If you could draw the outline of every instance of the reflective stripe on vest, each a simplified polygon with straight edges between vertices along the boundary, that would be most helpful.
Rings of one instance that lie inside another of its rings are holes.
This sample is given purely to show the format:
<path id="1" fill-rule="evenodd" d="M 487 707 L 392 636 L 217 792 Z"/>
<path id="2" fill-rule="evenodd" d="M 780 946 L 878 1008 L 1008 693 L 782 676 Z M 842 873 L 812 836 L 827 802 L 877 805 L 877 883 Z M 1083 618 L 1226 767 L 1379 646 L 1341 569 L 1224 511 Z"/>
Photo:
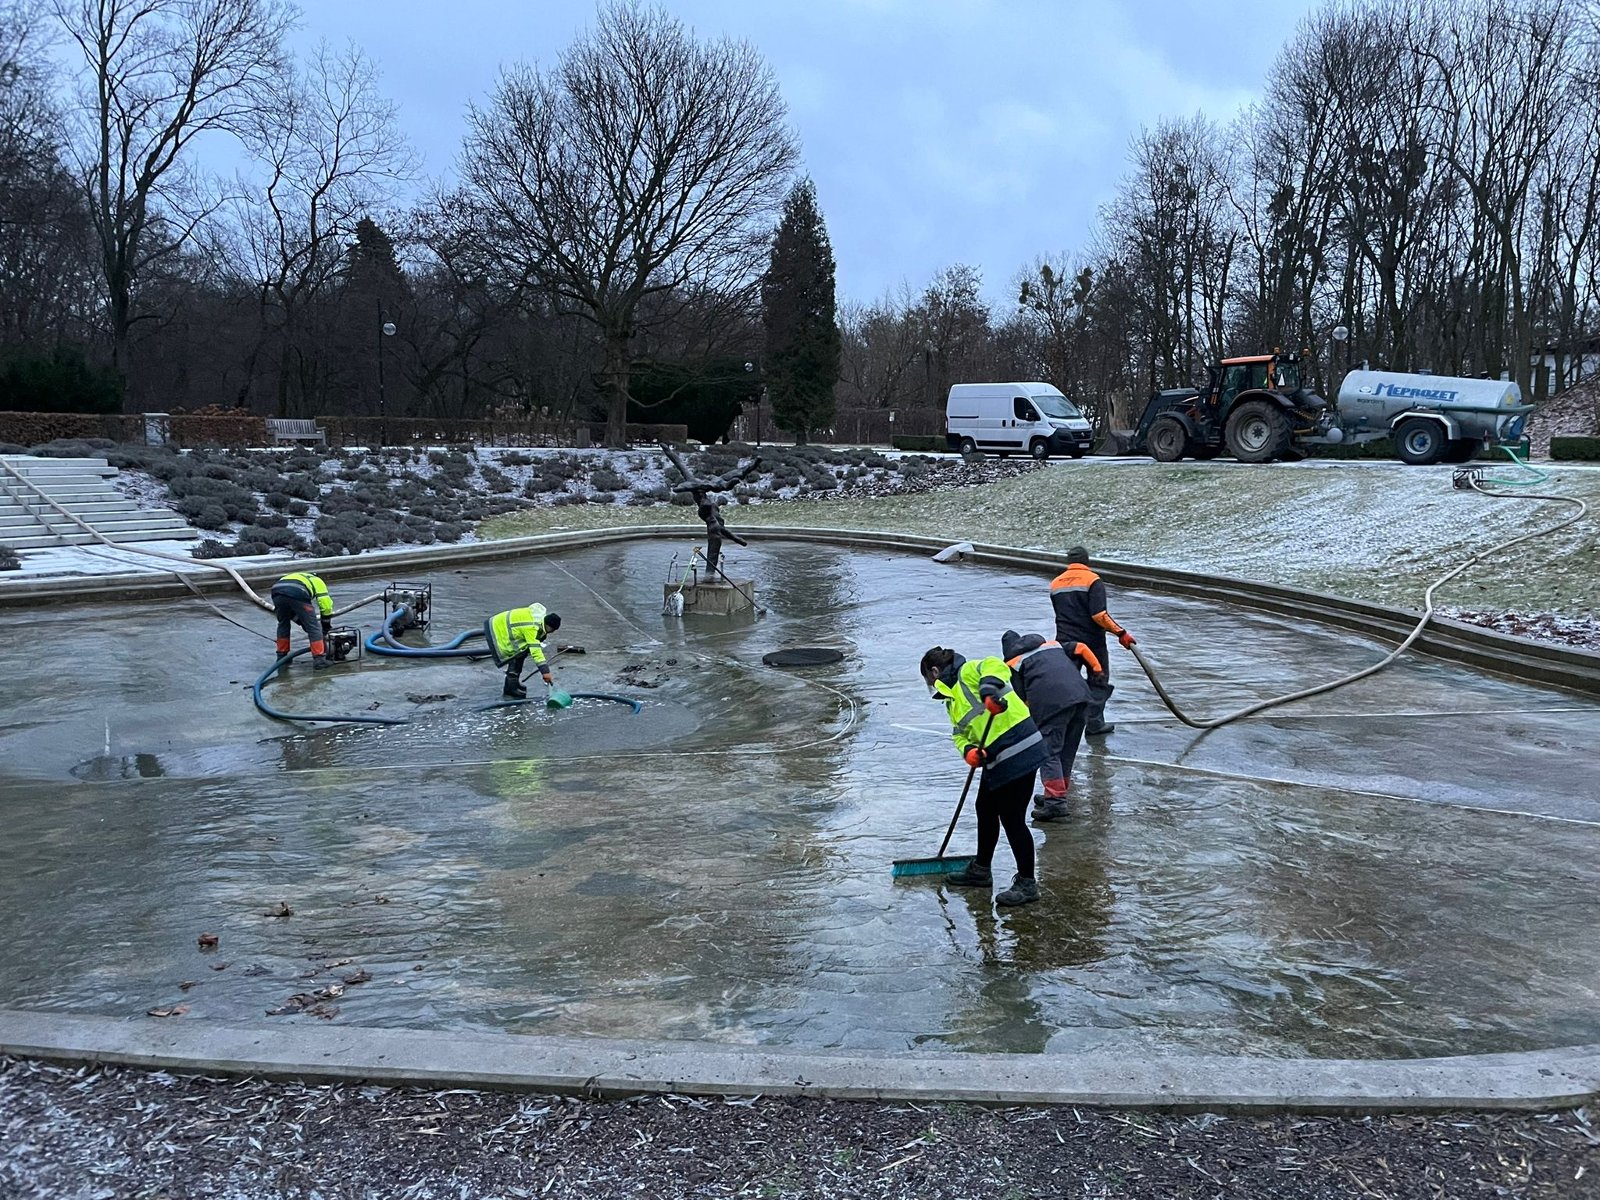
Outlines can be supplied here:
<path id="1" fill-rule="evenodd" d="M 333 605 L 327 587 L 319 577 L 309 572 L 294 572 L 281 577 L 279 582 L 292 582 L 304 587 L 316 602 L 319 611 L 323 616 L 332 615 Z"/>
<path id="2" fill-rule="evenodd" d="M 992 767 L 1025 750 L 1043 742 L 1042 734 L 1035 728 L 1033 732 L 1019 741 L 996 754 L 991 755 L 989 763 Z"/>
<path id="3" fill-rule="evenodd" d="M 545 636 L 543 621 L 546 612 L 541 604 L 497 613 L 490 621 L 490 631 L 495 650 L 502 660 L 513 657 L 525 648 L 530 650 L 535 661 L 542 665 L 544 660 L 539 644 Z"/>

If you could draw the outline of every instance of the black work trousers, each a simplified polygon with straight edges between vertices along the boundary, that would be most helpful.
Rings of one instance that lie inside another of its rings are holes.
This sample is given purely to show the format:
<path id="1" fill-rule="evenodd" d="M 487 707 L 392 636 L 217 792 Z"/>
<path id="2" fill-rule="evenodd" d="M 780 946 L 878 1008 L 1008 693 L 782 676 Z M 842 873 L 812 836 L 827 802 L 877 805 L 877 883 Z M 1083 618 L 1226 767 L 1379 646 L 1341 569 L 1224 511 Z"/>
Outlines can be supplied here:
<path id="1" fill-rule="evenodd" d="M 292 624 L 299 624 L 308 636 L 314 658 L 322 658 L 325 652 L 322 619 L 315 600 L 305 588 L 293 583 L 275 585 L 270 593 L 277 622 L 276 635 L 280 654 L 287 653 Z"/>
<path id="2" fill-rule="evenodd" d="M 1020 876 L 1031 878 L 1035 876 L 1035 849 L 1032 832 L 1028 823 L 1028 809 L 1035 782 L 1035 771 L 1031 771 L 1007 783 L 994 787 L 980 785 L 975 804 L 978 830 L 976 861 L 978 865 L 989 867 L 1003 827 Z"/>

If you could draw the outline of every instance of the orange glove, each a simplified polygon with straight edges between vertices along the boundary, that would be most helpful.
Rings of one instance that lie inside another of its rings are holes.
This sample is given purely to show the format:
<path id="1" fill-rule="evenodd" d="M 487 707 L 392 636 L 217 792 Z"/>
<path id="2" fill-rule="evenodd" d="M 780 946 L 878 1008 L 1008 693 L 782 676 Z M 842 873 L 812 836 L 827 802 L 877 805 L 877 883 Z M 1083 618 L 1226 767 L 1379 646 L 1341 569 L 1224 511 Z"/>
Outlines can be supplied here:
<path id="1" fill-rule="evenodd" d="M 1130 649 L 1137 644 L 1136 640 L 1130 632 L 1124 630 L 1119 636 L 1119 642 L 1122 647 L 1126 649 Z"/>
<path id="2" fill-rule="evenodd" d="M 547 672 L 542 673 L 542 680 L 546 686 L 553 686 L 553 678 L 551 674 Z"/>
<path id="3" fill-rule="evenodd" d="M 988 755 L 982 747 L 971 747 L 965 753 L 964 758 L 969 766 L 975 768 L 982 766 L 987 761 Z"/>
<path id="4" fill-rule="evenodd" d="M 987 712 L 991 714 L 997 715 L 1005 712 L 1008 706 L 1008 702 L 1004 698 L 991 696 L 984 698 L 984 706 Z"/>

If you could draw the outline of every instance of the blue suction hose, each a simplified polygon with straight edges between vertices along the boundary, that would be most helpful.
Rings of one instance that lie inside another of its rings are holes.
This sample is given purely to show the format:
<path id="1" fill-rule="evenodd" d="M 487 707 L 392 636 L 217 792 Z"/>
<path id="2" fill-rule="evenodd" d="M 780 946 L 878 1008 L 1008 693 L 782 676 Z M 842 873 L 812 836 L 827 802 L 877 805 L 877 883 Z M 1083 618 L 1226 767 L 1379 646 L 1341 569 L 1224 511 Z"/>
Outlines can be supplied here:
<path id="1" fill-rule="evenodd" d="M 361 715 L 292 714 L 275 709 L 263 699 L 262 688 L 269 680 L 294 659 L 308 653 L 310 647 L 305 647 L 280 657 L 256 679 L 252 691 L 255 706 L 265 715 L 277 720 L 289 722 L 342 722 L 379 725 L 402 725 L 410 723 L 407 719 Z"/>
<path id="2" fill-rule="evenodd" d="M 390 613 L 380 628 L 369 635 L 364 644 L 366 651 L 380 656 L 410 658 L 482 658 L 491 656 L 487 647 L 465 647 L 464 643 L 473 639 L 482 639 L 485 635 L 482 629 L 465 631 L 443 645 L 424 648 L 407 647 L 394 639 L 393 626 L 403 617 L 410 618 L 409 607 L 401 606 Z"/>

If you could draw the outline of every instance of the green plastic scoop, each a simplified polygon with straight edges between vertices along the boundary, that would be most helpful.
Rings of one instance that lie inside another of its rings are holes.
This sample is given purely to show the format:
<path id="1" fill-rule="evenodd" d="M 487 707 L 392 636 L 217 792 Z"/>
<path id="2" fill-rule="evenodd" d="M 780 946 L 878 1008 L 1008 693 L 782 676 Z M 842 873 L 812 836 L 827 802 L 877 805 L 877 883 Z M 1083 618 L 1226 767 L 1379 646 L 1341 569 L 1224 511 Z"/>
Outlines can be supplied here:
<path id="1" fill-rule="evenodd" d="M 570 708 L 575 701 L 569 693 L 557 688 L 551 688 L 546 699 L 547 707 L 553 709 L 563 709 Z"/>

